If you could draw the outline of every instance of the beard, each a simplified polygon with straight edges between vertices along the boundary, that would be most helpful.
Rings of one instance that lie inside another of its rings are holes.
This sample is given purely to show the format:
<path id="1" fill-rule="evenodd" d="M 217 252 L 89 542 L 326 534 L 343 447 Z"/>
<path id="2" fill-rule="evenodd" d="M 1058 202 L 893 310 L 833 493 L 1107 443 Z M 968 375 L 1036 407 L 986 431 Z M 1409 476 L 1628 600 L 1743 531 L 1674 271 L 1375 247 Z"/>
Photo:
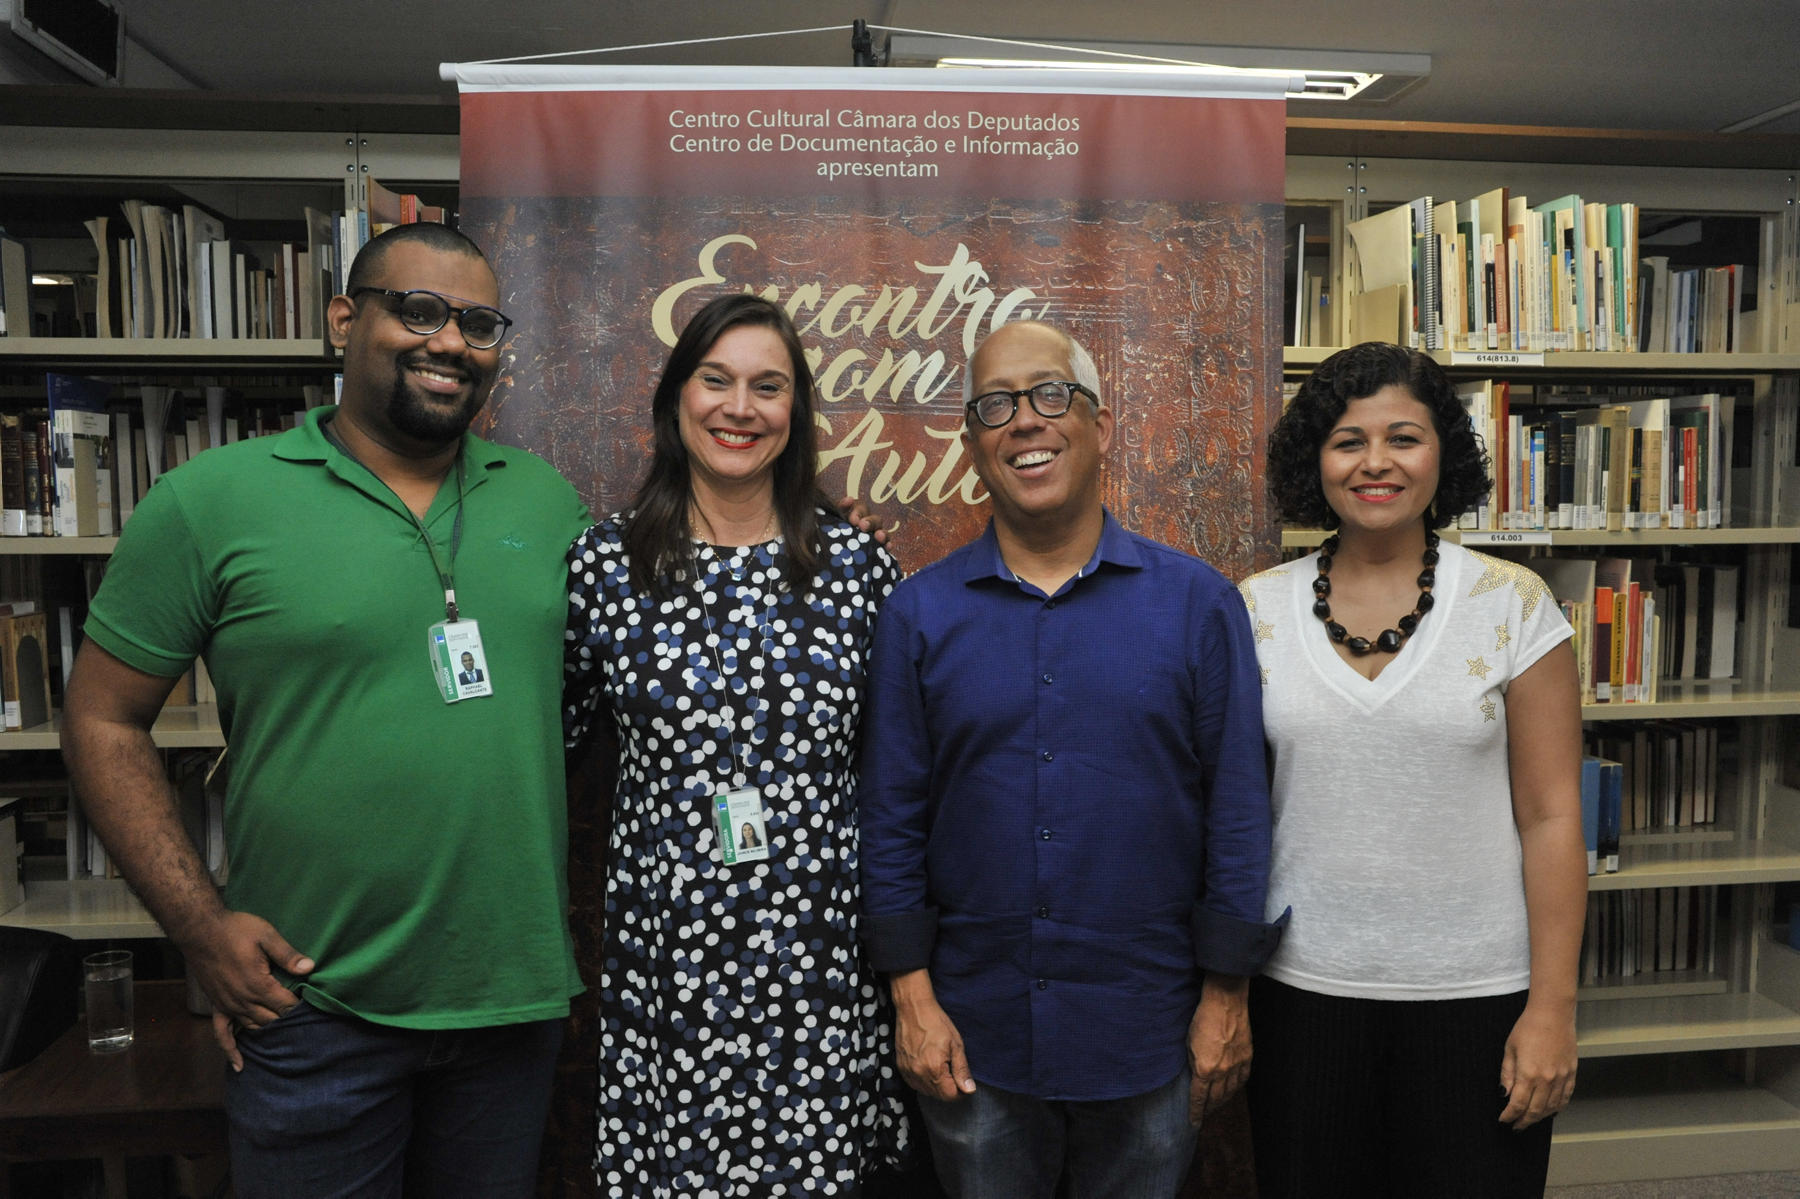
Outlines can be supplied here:
<path id="1" fill-rule="evenodd" d="M 443 445 L 461 438 L 485 403 L 492 379 L 482 379 L 479 371 L 464 361 L 455 364 L 456 369 L 472 378 L 477 384 L 469 399 L 463 404 L 454 406 L 421 396 L 410 387 L 404 362 L 397 372 L 385 409 L 385 415 L 390 427 L 420 444 Z"/>

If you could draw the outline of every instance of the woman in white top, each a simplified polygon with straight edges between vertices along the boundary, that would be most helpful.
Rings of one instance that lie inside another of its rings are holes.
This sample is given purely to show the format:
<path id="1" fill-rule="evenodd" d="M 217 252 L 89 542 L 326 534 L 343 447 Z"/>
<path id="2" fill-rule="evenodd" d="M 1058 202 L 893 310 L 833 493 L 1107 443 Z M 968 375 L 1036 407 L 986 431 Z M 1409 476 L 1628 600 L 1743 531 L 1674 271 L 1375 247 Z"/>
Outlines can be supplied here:
<path id="1" fill-rule="evenodd" d="M 1244 582 L 1262 674 L 1275 823 L 1268 911 L 1294 910 L 1281 946 L 1252 991 L 1252 1024 L 1257 1042 L 1250 1096 L 1262 1196 L 1517 1196 L 1543 1193 L 1551 1117 L 1568 1103 L 1576 1075 L 1575 1004 L 1586 878 L 1579 808 L 1580 722 L 1577 675 L 1568 626 L 1541 580 L 1527 568 L 1439 541 L 1437 533 L 1488 490 L 1487 460 L 1442 369 L 1421 353 L 1371 342 L 1333 354 L 1310 377 L 1269 437 L 1268 487 L 1285 521 L 1334 530 L 1319 552 Z"/>

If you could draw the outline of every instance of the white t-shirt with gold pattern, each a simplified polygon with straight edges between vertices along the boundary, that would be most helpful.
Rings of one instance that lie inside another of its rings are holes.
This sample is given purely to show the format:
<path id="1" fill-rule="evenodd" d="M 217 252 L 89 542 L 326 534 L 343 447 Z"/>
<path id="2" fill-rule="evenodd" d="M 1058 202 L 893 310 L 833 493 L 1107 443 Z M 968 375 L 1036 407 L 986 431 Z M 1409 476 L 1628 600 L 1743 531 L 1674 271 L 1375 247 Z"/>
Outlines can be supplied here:
<path id="1" fill-rule="evenodd" d="M 1448 999 L 1502 994 L 1524 989 L 1529 983 L 1529 949 L 1518 837 L 1511 806 L 1505 695 L 1510 682 L 1572 633 L 1542 580 L 1527 568 L 1446 542 L 1441 545 L 1433 611 L 1375 680 L 1366 679 L 1336 654 L 1312 609 L 1317 554 L 1251 577 L 1239 586 L 1250 610 L 1262 680 L 1265 730 L 1272 757 L 1273 853 L 1267 903 L 1271 918 L 1291 905 L 1294 914 L 1266 974 L 1298 988 L 1330 995 L 1382 999 Z"/>

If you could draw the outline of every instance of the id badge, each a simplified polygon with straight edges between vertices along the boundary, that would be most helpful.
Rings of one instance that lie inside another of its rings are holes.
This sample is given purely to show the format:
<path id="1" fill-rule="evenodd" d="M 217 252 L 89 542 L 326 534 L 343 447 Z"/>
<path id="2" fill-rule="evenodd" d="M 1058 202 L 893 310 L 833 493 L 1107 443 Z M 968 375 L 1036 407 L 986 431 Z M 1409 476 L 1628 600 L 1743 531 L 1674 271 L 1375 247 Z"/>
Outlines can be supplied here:
<path id="1" fill-rule="evenodd" d="M 460 619 L 453 622 L 440 622 L 431 626 L 428 635 L 428 647 L 435 686 L 446 703 L 455 703 L 465 699 L 488 696 L 494 694 L 476 620 Z"/>
<path id="2" fill-rule="evenodd" d="M 768 860 L 770 853 L 760 793 L 756 788 L 741 788 L 717 794 L 714 799 L 714 812 L 718 835 L 719 859 L 725 865 Z"/>

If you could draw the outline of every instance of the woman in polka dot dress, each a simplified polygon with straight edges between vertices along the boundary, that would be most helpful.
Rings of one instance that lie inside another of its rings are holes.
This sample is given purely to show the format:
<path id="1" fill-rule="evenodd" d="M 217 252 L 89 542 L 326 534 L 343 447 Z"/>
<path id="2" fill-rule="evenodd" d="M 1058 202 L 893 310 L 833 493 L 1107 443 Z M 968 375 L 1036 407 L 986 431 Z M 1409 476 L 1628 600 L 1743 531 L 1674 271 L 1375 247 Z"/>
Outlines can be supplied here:
<path id="1" fill-rule="evenodd" d="M 617 740 L 619 765 L 607 878 L 596 1172 L 602 1194 L 638 1196 L 855 1194 L 866 1169 L 897 1158 L 908 1138 L 893 1067 L 891 1021 L 857 943 L 855 756 L 864 672 L 877 608 L 900 576 L 887 551 L 817 501 L 813 381 L 791 322 L 777 306 L 743 294 L 708 303 L 681 334 L 653 398 L 654 460 L 630 510 L 597 523 L 572 547 L 564 726 L 571 747 L 590 732 Z"/>

